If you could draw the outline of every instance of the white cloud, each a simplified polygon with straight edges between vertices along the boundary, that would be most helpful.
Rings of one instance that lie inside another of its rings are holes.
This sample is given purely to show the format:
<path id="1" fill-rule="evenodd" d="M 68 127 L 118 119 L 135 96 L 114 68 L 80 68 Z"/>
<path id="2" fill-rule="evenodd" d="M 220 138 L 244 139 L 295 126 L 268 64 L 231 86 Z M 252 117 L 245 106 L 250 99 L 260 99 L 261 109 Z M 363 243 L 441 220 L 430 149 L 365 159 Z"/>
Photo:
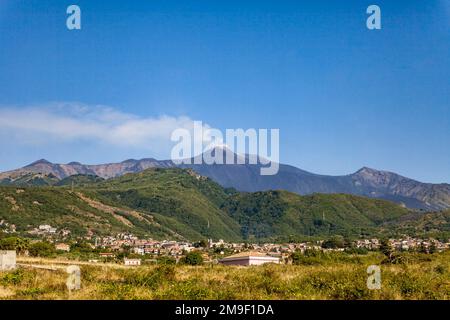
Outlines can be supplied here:
<path id="1" fill-rule="evenodd" d="M 0 136 L 7 137 L 14 140 L 14 143 L 25 144 L 41 144 L 75 142 L 81 141 L 85 142 L 107 144 L 115 147 L 138 148 L 148 150 L 165 149 L 174 143 L 170 142 L 171 133 L 176 129 L 181 128 L 193 130 L 194 121 L 186 116 L 175 117 L 164 115 L 157 117 L 142 117 L 122 112 L 116 109 L 106 106 L 92 106 L 76 103 L 59 103 L 43 106 L 17 107 L 0 107 Z M 205 124 L 205 129 L 210 127 Z"/>

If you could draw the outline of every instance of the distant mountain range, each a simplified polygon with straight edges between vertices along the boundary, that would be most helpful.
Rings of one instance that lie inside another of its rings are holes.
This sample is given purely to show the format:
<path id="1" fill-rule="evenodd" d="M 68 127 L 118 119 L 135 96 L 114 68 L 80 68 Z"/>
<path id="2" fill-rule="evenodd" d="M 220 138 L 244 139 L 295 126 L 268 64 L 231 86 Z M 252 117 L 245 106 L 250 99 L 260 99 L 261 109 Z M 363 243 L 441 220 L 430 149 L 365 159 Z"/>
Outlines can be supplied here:
<path id="1" fill-rule="evenodd" d="M 318 193 L 332 194 L 337 193 L 342 193 L 389 200 L 413 209 L 432 210 L 442 210 L 450 208 L 450 184 L 435 184 L 419 182 L 391 172 L 377 170 L 365 167 L 352 174 L 341 176 L 331 176 L 314 174 L 289 165 L 280 164 L 278 174 L 271 176 L 260 176 L 260 169 L 262 165 L 239 164 L 227 165 L 188 164 L 178 165 L 169 160 L 158 160 L 151 158 L 138 160 L 131 159 L 122 162 L 96 165 L 87 165 L 76 162 L 65 164 L 55 164 L 45 160 L 40 160 L 16 170 L 0 173 L 0 185 L 52 185 L 61 184 L 61 180 L 76 175 L 90 175 L 108 179 L 121 176 L 128 173 L 137 173 L 150 168 L 190 168 L 202 175 L 210 178 L 226 188 L 234 188 L 240 191 L 254 192 L 272 190 L 284 190 L 303 195 Z M 213 152 L 227 152 L 221 149 Z"/>
<path id="2" fill-rule="evenodd" d="M 200 175 L 191 169 L 169 168 L 154 168 L 106 180 L 92 175 L 76 175 L 65 178 L 54 186 L 0 186 L 0 224 L 14 225 L 19 235 L 26 235 L 40 224 L 48 224 L 60 230 L 69 230 L 72 236 L 106 236 L 126 232 L 130 232 L 142 238 L 192 240 L 209 239 L 223 239 L 229 241 L 300 241 L 305 238 L 325 238 L 335 235 L 358 237 L 407 235 L 418 236 L 448 236 L 450 231 L 450 210 L 426 213 L 410 210 L 389 201 L 345 194 L 316 194 L 304 196 L 285 191 L 269 191 L 250 193 L 224 188 L 210 179 Z"/>

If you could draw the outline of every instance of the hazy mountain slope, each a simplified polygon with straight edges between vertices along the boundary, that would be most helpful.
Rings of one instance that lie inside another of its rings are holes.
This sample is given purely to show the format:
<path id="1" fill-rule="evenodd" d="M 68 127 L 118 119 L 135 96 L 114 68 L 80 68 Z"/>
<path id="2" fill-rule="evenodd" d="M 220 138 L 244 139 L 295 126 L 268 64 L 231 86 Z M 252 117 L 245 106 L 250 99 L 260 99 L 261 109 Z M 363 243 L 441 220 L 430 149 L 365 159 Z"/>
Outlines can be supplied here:
<path id="1" fill-rule="evenodd" d="M 8 172 L 0 173 L 0 180 L 14 175 L 18 175 L 31 172 L 34 173 L 51 174 L 55 176 L 60 180 L 73 175 L 92 175 L 101 177 L 107 179 L 123 175 L 127 173 L 133 173 L 140 172 L 146 169 L 156 167 L 163 168 L 175 166 L 171 161 L 160 161 L 153 159 L 146 159 L 136 160 L 132 159 L 124 161 L 120 163 L 114 163 L 95 165 L 86 165 L 75 162 L 71 162 L 67 164 L 54 164 L 44 159 L 41 159 L 22 168 Z"/>
<path id="2" fill-rule="evenodd" d="M 396 200 L 404 202 L 406 206 L 432 210 L 438 210 L 450 208 L 450 184 L 435 184 L 423 183 L 389 172 L 376 170 L 368 168 L 363 168 L 350 176 L 352 184 L 356 187 L 355 193 L 380 198 L 384 198 L 390 200 Z"/>
<path id="3" fill-rule="evenodd" d="M 270 190 L 285 190 L 294 192 L 300 194 L 308 194 L 316 192 L 325 193 L 341 192 L 346 193 L 350 193 L 352 189 L 348 184 L 346 177 L 335 177 L 318 175 L 287 165 L 281 165 L 277 175 L 269 176 L 264 176 L 260 175 L 260 165 L 184 165 L 193 169 L 197 172 L 219 182 L 225 187 L 233 187 L 241 191 L 252 192 Z"/>
<path id="4" fill-rule="evenodd" d="M 427 184 L 403 177 L 394 173 L 365 168 L 347 176 L 330 176 L 313 174 L 291 166 L 281 164 L 278 174 L 273 176 L 260 176 L 260 165 L 185 165 L 227 187 L 233 187 L 238 190 L 251 192 L 273 190 L 284 190 L 303 195 L 315 193 L 344 193 L 384 199 L 403 204 L 410 208 L 429 210 L 438 210 L 450 208 L 450 184 Z"/>

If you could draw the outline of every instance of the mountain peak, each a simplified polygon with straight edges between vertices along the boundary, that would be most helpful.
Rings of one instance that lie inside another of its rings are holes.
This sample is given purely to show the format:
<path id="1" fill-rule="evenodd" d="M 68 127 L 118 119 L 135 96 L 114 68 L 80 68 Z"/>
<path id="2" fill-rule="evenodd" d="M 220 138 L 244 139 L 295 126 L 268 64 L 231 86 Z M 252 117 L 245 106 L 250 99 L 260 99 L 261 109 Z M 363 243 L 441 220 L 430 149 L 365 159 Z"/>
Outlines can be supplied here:
<path id="1" fill-rule="evenodd" d="M 374 173 L 379 172 L 381 171 L 371 168 L 364 166 L 366 167 L 363 167 L 356 172 L 357 173 Z"/>
<path id="2" fill-rule="evenodd" d="M 380 176 L 393 177 L 404 178 L 404 177 L 396 173 L 390 171 L 380 170 L 375 169 L 367 167 L 363 167 L 354 174 L 354 175 L 371 176 Z M 413 180 L 411 179 L 410 179 L 408 180 Z"/>
<path id="3" fill-rule="evenodd" d="M 76 162 L 74 161 L 69 163 L 66 165 L 71 165 L 71 166 L 75 165 L 79 166 L 83 165 L 79 162 Z"/>
<path id="4" fill-rule="evenodd" d="M 32 163 L 27 166 L 28 167 L 41 164 L 49 164 L 51 165 L 52 163 L 45 159 L 42 159 L 38 160 Z"/>
<path id="5" fill-rule="evenodd" d="M 203 154 L 207 154 L 206 153 L 214 155 L 216 153 L 227 153 L 229 152 L 235 154 L 232 150 L 225 145 L 216 145 L 204 151 Z"/>
<path id="6" fill-rule="evenodd" d="M 139 162 L 138 160 L 134 159 L 128 159 L 126 160 L 121 162 L 122 164 L 129 163 L 134 163 L 132 164 Z"/>

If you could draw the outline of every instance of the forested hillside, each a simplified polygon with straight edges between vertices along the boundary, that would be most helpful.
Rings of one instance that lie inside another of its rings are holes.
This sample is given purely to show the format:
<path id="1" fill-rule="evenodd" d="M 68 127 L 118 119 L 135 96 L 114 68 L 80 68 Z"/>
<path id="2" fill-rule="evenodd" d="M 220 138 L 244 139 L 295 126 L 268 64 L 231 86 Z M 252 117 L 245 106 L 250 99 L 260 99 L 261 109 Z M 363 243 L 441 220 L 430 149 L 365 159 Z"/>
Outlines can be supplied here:
<path id="1" fill-rule="evenodd" d="M 262 240 L 274 240 L 291 237 L 324 237 L 337 234 L 347 236 L 368 236 L 384 232 L 421 233 L 430 231 L 436 233 L 449 231 L 448 212 L 434 212 L 426 213 L 410 210 L 388 201 L 343 194 L 315 194 L 303 196 L 285 191 L 270 191 L 251 193 L 240 193 L 233 189 L 225 189 L 210 179 L 202 176 L 190 169 L 168 169 L 154 168 L 137 173 L 127 174 L 120 177 L 107 180 L 91 175 L 80 175 L 68 177 L 56 186 L 0 186 L 0 220 L 15 225 L 18 232 L 27 234 L 42 223 L 61 229 L 71 230 L 72 235 L 104 235 L 122 232 L 130 232 L 137 235 L 159 239 L 179 239 L 196 240 L 209 238 L 233 241 Z"/>

